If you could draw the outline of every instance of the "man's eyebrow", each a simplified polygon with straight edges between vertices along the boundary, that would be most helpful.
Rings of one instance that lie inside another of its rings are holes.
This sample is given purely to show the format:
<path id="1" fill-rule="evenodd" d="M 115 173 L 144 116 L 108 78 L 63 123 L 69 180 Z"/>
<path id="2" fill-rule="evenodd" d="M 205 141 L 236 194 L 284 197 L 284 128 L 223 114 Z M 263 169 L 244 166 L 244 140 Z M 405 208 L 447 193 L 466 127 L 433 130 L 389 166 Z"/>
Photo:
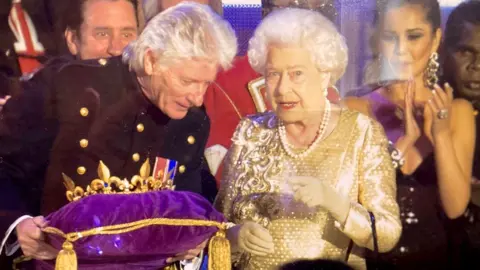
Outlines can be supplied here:
<path id="1" fill-rule="evenodd" d="M 137 28 L 135 27 L 124 27 L 120 30 L 125 31 L 137 31 Z"/>
<path id="2" fill-rule="evenodd" d="M 108 27 L 104 27 L 100 26 L 99 27 L 95 27 L 94 30 L 106 31 L 110 31 L 112 29 Z"/>

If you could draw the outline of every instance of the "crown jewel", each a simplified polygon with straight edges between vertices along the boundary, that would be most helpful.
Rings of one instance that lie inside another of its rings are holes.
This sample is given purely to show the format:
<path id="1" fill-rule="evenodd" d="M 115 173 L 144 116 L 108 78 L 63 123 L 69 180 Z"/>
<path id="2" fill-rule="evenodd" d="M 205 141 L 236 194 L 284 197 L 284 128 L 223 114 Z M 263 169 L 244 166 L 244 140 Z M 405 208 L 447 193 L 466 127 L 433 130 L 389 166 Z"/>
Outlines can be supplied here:
<path id="1" fill-rule="evenodd" d="M 152 191 L 167 190 L 174 190 L 175 186 L 173 185 L 172 172 L 165 175 L 163 171 L 159 171 L 156 176 L 151 176 L 151 167 L 148 158 L 142 165 L 139 172 L 139 175 L 134 175 L 130 181 L 125 178 L 123 180 L 116 176 L 112 176 L 108 167 L 100 160 L 97 172 L 99 177 L 95 179 L 85 189 L 79 186 L 75 186 L 74 182 L 70 177 L 63 173 L 62 174 L 65 186 L 67 190 L 66 194 L 68 201 L 75 201 L 87 196 L 97 194 L 118 194 L 141 193 Z"/>

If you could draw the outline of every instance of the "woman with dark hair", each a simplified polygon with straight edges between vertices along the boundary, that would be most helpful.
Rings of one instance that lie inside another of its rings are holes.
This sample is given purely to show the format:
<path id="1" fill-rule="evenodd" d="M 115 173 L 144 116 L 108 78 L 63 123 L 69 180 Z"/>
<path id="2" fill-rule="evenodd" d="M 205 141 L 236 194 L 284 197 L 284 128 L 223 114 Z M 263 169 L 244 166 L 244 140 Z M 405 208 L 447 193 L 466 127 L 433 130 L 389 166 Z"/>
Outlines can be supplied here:
<path id="1" fill-rule="evenodd" d="M 470 184 L 475 136 L 475 125 L 472 106 L 467 100 L 453 98 L 453 89 L 448 83 L 441 87 L 437 83 L 438 56 L 437 52 L 441 39 L 439 4 L 437 0 L 385 0 L 378 4 L 378 12 L 375 37 L 377 46 L 379 69 L 378 80 L 384 82 L 383 86 L 363 97 L 346 99 L 347 105 L 377 119 L 383 126 L 391 143 L 391 158 L 397 169 L 397 198 L 400 208 L 403 230 L 401 239 L 397 245 L 390 253 L 380 256 L 388 269 L 448 269 L 452 260 L 448 248 L 448 220 L 456 218 L 463 214 L 470 199 Z"/>

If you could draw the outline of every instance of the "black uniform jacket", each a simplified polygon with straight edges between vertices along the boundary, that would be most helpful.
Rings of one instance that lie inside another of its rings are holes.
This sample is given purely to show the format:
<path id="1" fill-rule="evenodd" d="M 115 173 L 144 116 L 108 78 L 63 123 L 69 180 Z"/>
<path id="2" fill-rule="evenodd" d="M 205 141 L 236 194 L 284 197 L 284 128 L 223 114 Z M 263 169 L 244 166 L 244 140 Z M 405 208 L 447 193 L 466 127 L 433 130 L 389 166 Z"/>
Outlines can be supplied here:
<path id="1" fill-rule="evenodd" d="M 70 61 L 52 69 L 44 68 L 24 85 L 24 90 L 20 96 L 12 98 L 5 107 L 1 115 L 0 130 L 0 200 L 2 232 L 17 216 L 28 213 L 34 215 L 41 214 L 46 215 L 58 209 L 67 203 L 62 173 L 72 178 L 76 185 L 85 188 L 93 179 L 98 178 L 97 168 L 101 159 L 110 170 L 111 175 L 129 179 L 138 172 L 143 162 L 149 158 L 152 169 L 156 157 L 172 159 L 179 163 L 174 181 L 177 190 L 184 190 L 200 193 L 212 202 L 216 194 L 215 180 L 209 172 L 203 154 L 209 131 L 209 119 L 203 108 L 193 108 L 182 120 L 171 120 L 164 114 L 143 95 L 135 76 L 121 61 L 120 57 L 115 58 L 83 61 Z"/>

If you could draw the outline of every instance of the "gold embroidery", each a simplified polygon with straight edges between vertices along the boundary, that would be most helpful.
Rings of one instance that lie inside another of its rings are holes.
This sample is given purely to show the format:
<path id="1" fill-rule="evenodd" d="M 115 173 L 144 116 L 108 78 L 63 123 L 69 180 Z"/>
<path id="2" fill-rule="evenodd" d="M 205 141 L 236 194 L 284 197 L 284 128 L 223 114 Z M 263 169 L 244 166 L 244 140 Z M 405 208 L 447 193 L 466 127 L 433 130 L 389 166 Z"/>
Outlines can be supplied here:
<path id="1" fill-rule="evenodd" d="M 379 246 L 385 250 L 392 249 L 400 237 L 401 228 L 396 200 L 395 172 L 390 162 L 385 135 L 379 124 L 368 118 L 355 112 L 344 110 L 341 114 L 337 127 L 307 157 L 300 159 L 293 159 L 286 155 L 280 144 L 279 136 L 276 128 L 277 120 L 273 113 L 260 114 L 241 121 L 234 135 L 232 147 L 226 157 L 223 181 L 215 205 L 231 221 L 238 224 L 246 220 L 255 221 L 267 228 L 274 239 L 275 252 L 264 257 L 252 256 L 241 256 L 239 263 L 242 269 L 273 269 L 288 261 L 301 258 L 312 259 L 318 258 L 338 260 L 343 260 L 349 244 L 352 238 L 357 245 L 372 247 L 371 230 L 368 211 L 372 211 L 376 215 L 379 241 Z M 353 206 L 343 228 L 325 210 L 307 207 L 293 198 L 293 192 L 285 180 L 296 175 L 301 176 L 313 176 L 329 183 L 340 193 L 350 197 Z M 357 250 L 350 257 L 348 264 L 361 269 L 366 267 Z"/>

